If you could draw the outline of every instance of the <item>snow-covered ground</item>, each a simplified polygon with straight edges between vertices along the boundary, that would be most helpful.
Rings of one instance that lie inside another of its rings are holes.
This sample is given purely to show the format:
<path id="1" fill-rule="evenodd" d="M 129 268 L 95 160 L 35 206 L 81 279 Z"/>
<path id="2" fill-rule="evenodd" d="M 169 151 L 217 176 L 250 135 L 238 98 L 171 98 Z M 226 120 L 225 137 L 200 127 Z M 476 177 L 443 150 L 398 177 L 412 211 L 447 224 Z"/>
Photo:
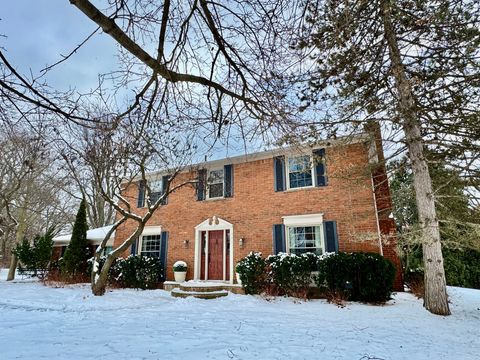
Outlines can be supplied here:
<path id="1" fill-rule="evenodd" d="M 114 290 L 101 297 L 92 296 L 87 285 L 58 288 L 50 288 L 35 282 L 8 283 L 4 281 L 6 270 L 0 271 L 0 359 L 129 359 L 387 359 L 480 359 L 480 291 L 449 287 L 452 315 L 448 317 L 435 316 L 424 310 L 421 301 L 406 293 L 399 294 L 384 307 L 350 303 L 343 309 L 320 300 L 306 302 L 285 298 L 269 300 L 251 296 L 233 295 L 214 300 L 184 299 L 173 298 L 165 291 Z"/>

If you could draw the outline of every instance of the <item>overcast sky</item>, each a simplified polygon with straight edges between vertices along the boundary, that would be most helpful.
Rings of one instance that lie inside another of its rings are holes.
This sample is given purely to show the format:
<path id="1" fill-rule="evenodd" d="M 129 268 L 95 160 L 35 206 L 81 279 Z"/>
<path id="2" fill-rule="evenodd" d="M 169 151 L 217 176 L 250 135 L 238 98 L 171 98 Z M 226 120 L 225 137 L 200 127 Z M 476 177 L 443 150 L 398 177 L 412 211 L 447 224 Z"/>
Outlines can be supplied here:
<path id="1" fill-rule="evenodd" d="M 33 71 L 36 75 L 44 67 L 61 59 L 61 54 L 66 55 L 85 39 L 95 28 L 92 21 L 66 0 L 16 0 L 12 1 L 2 1 L 0 13 L 0 33 L 7 38 L 0 38 L 0 45 L 11 62 L 24 74 Z M 98 73 L 106 73 L 115 66 L 115 45 L 113 39 L 99 32 L 76 54 L 69 60 L 58 66 L 48 77 L 49 83 L 53 86 L 63 88 L 74 87 L 81 91 L 85 91 L 96 85 Z"/>
<path id="2" fill-rule="evenodd" d="M 0 10 L 0 47 L 10 61 L 22 75 L 29 75 L 31 70 L 36 78 L 39 74 L 41 69 L 60 60 L 62 56 L 68 54 L 90 34 L 95 30 L 96 25 L 67 0 L 2 0 Z M 80 92 L 85 92 L 97 86 L 98 74 L 105 73 L 118 67 L 115 41 L 107 35 L 100 31 L 68 60 L 59 65 L 49 72 L 46 78 L 47 83 L 54 88 L 61 90 L 73 88 Z M 229 147 L 219 144 L 208 154 L 208 158 L 219 158 L 244 153 L 244 146 L 231 141 Z M 250 141 L 248 145 L 256 150 L 260 149 L 260 145 L 256 145 L 254 141 Z"/>

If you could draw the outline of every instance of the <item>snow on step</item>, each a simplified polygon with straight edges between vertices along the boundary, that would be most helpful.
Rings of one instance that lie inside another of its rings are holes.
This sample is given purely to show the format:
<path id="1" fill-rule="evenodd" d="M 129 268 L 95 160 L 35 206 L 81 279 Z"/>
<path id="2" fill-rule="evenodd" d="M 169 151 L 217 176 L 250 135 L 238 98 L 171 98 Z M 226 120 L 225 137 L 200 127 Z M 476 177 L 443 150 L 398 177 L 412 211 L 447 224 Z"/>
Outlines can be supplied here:
<path id="1" fill-rule="evenodd" d="M 210 291 L 196 291 L 184 290 L 177 288 L 176 288 L 171 291 L 171 295 L 175 297 L 180 297 L 184 298 L 188 297 L 192 297 L 204 299 L 212 299 L 226 296 L 228 295 L 228 291 L 224 290 Z"/>

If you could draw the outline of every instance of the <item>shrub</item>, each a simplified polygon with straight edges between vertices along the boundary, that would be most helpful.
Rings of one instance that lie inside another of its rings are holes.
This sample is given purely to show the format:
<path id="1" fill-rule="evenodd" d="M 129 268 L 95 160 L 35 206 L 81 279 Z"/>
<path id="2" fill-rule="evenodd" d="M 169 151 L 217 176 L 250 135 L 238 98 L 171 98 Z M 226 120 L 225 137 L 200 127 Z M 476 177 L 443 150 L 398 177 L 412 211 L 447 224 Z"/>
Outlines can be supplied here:
<path id="1" fill-rule="evenodd" d="M 178 261 L 174 263 L 173 267 L 173 271 L 176 272 L 186 272 L 187 270 L 187 264 L 183 261 Z"/>
<path id="2" fill-rule="evenodd" d="M 160 259 L 152 257 L 147 257 L 139 255 L 135 256 L 131 255 L 125 259 L 119 257 L 113 267 L 111 267 L 110 274 L 111 281 L 115 282 L 120 286 L 124 287 L 144 289 L 155 288 L 158 284 L 164 273 L 164 268 Z"/>
<path id="3" fill-rule="evenodd" d="M 24 239 L 15 249 L 14 252 L 20 262 L 18 269 L 20 274 L 27 274 L 33 277 L 37 277 L 43 280 L 47 273 L 52 255 L 53 247 L 54 228 L 50 228 L 44 235 L 35 237 L 32 245 L 28 240 Z"/>
<path id="4" fill-rule="evenodd" d="M 71 278 L 82 277 L 87 274 L 87 269 L 88 265 L 87 262 L 90 257 L 90 249 L 89 251 L 86 235 L 88 228 L 86 217 L 86 201 L 83 199 L 78 210 L 73 228 L 70 242 L 65 252 L 61 266 L 61 271 L 63 276 Z"/>
<path id="5" fill-rule="evenodd" d="M 250 254 L 245 257 L 238 262 L 236 267 L 236 271 L 239 275 L 244 289 L 247 294 L 258 294 L 262 292 L 265 288 L 266 284 L 267 273 L 266 268 L 266 262 L 261 253 L 250 252 Z"/>
<path id="6" fill-rule="evenodd" d="M 269 267 L 269 280 L 273 285 L 276 291 L 291 296 L 306 297 L 312 281 L 312 271 L 316 271 L 317 267 L 318 256 L 312 253 L 306 253 L 299 256 L 292 254 L 280 253 L 277 255 L 269 255 L 266 260 Z"/>
<path id="7" fill-rule="evenodd" d="M 444 246 L 442 250 L 444 261 L 444 266 L 447 285 L 480 289 L 480 252 L 472 249 L 451 249 Z M 417 285 L 423 285 L 423 255 L 420 247 L 418 250 L 410 253 L 408 259 L 408 266 L 405 270 L 405 281 L 413 291 L 413 287 Z M 411 279 L 414 274 L 415 278 Z"/>
<path id="8" fill-rule="evenodd" d="M 378 254 L 372 253 L 358 253 L 340 253 L 324 257 L 319 262 L 319 275 L 317 279 L 317 285 L 324 288 L 327 292 L 339 294 L 346 299 L 350 300 L 368 302 L 383 302 L 389 299 L 393 288 L 393 282 L 395 275 L 395 267 L 389 260 Z"/>

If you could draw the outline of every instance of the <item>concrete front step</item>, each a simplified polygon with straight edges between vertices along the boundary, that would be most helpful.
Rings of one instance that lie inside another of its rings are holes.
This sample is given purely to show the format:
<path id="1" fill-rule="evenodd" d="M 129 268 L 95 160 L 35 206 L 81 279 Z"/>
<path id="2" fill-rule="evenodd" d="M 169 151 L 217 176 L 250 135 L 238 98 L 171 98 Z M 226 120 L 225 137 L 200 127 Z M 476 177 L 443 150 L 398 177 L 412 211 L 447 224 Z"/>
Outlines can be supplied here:
<path id="1" fill-rule="evenodd" d="M 171 281 L 166 281 L 164 284 L 164 289 L 168 291 L 172 291 L 175 289 L 179 289 L 184 291 L 193 292 L 206 292 L 204 293 L 219 291 L 223 290 L 231 292 L 237 294 L 244 294 L 244 289 L 240 286 L 242 285 L 224 283 L 222 282 L 200 281 L 187 281 L 182 283 L 178 283 Z"/>
<path id="2" fill-rule="evenodd" d="M 183 290 L 179 288 L 176 288 L 171 291 L 171 295 L 174 297 L 178 297 L 182 298 L 193 297 L 203 299 L 212 299 L 227 296 L 229 291 L 223 290 L 211 291 L 207 292 L 203 291 L 189 291 Z"/>

